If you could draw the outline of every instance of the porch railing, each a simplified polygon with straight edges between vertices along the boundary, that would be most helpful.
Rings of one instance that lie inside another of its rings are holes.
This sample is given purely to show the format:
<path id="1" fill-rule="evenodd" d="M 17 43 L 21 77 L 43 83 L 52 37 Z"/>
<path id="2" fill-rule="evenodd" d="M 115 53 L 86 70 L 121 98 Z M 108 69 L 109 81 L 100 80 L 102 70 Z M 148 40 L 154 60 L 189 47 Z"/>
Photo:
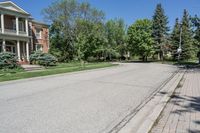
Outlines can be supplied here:
<path id="1" fill-rule="evenodd" d="M 4 29 L 4 33 L 9 34 L 16 35 L 17 33 L 18 32 L 14 29 Z M 25 35 L 27 35 L 25 31 L 19 31 L 19 35 L 27 36 Z M 2 33 L 2 29 L 0 27 L 0 33 Z"/>
<path id="2" fill-rule="evenodd" d="M 22 35 L 26 35 L 26 32 L 24 31 L 19 31 L 19 34 Z"/>
<path id="3" fill-rule="evenodd" d="M 4 29 L 4 33 L 12 34 L 16 34 L 17 33 L 15 29 Z"/>

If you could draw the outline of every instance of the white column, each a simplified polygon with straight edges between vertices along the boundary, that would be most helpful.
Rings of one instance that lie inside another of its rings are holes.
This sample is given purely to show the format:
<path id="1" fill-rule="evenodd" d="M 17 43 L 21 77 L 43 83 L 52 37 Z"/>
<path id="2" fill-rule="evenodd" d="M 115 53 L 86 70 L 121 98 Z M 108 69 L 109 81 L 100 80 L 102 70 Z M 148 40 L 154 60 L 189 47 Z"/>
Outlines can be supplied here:
<path id="1" fill-rule="evenodd" d="M 4 52 L 6 52 L 6 48 L 5 39 L 3 39 L 2 46 L 3 53 Z"/>
<path id="2" fill-rule="evenodd" d="M 17 16 L 16 18 L 16 32 L 18 36 L 19 34 L 19 20 Z"/>
<path id="3" fill-rule="evenodd" d="M 28 37 L 29 33 L 28 25 L 28 21 L 27 17 L 25 21 L 26 29 L 26 34 Z"/>
<path id="4" fill-rule="evenodd" d="M 4 32 L 4 14 L 1 14 L 1 28 L 3 34 Z"/>
<path id="5" fill-rule="evenodd" d="M 21 41 L 17 40 L 17 50 L 18 60 L 21 61 L 20 48 L 20 42 Z"/>
<path id="6" fill-rule="evenodd" d="M 29 60 L 29 42 L 27 40 L 26 45 L 26 53 L 27 55 L 26 54 L 27 60 L 28 62 Z"/>

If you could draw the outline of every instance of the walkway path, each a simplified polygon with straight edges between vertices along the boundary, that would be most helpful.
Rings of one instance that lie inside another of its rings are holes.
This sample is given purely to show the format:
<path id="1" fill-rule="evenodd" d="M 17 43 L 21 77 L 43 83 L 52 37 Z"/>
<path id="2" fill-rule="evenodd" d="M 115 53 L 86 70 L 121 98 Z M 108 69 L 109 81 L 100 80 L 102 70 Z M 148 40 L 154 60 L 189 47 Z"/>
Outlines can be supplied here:
<path id="1" fill-rule="evenodd" d="M 167 105 L 160 117 L 157 124 L 155 126 L 152 130 L 151 132 L 154 133 L 200 133 L 200 71 L 198 70 L 189 70 L 185 75 L 179 87 L 176 91 L 169 103 Z"/>

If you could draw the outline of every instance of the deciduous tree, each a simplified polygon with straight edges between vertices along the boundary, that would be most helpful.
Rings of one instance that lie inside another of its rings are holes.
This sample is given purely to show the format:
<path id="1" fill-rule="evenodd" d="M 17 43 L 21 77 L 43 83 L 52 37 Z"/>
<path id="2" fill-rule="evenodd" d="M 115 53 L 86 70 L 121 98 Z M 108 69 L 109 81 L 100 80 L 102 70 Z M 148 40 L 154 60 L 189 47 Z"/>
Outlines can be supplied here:
<path id="1" fill-rule="evenodd" d="M 84 39 L 88 39 L 85 37 L 86 35 L 90 36 L 86 33 L 89 33 L 88 30 L 87 28 L 94 28 L 96 26 L 90 26 L 97 24 L 101 23 L 104 19 L 104 14 L 102 11 L 98 10 L 95 8 L 91 7 L 89 3 L 86 2 L 80 3 L 75 0 L 58 0 L 50 5 L 50 6 L 43 10 L 43 13 L 45 17 L 45 19 L 52 23 L 51 30 L 50 28 L 51 49 L 50 51 L 56 53 L 53 55 L 59 55 L 60 59 L 58 60 L 63 61 L 71 60 L 77 57 L 77 53 L 78 53 L 80 59 L 80 53 L 84 53 L 86 51 L 81 51 L 80 47 L 77 47 L 76 43 L 80 43 L 80 45 L 86 45 L 86 43 L 82 44 L 84 42 L 88 42 L 88 40 L 82 40 Z M 79 24 L 80 22 L 85 25 L 81 27 Z M 87 47 L 89 45 L 96 45 L 94 44 L 89 44 L 87 43 Z M 82 27 L 88 27 L 84 28 Z M 83 55 L 86 56 L 86 54 Z M 97 33 L 92 33 L 95 34 Z M 87 51 L 90 52 L 92 51 Z"/>
<path id="2" fill-rule="evenodd" d="M 153 48 L 154 41 L 152 37 L 152 23 L 151 21 L 147 19 L 142 19 L 144 20 L 138 20 L 128 28 L 128 36 L 129 50 L 133 53 L 142 57 L 143 61 L 147 61 L 147 57 L 149 57 L 154 51 L 154 46 Z"/>

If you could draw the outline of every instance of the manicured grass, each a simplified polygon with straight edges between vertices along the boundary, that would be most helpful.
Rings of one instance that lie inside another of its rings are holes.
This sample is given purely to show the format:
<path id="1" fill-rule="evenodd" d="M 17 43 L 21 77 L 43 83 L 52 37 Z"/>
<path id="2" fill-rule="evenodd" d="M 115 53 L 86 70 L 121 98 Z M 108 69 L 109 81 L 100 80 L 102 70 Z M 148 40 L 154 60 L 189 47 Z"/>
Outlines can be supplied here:
<path id="1" fill-rule="evenodd" d="M 22 71 L 21 73 L 20 71 L 14 72 L 2 72 L 0 75 L 0 82 L 5 81 L 21 79 L 36 77 L 51 75 L 65 73 L 79 71 L 87 70 L 92 69 L 94 69 L 108 67 L 115 66 L 115 64 L 107 63 L 90 63 L 86 64 L 83 66 L 80 65 L 80 63 L 64 63 L 62 64 L 58 64 L 58 66 L 51 67 L 44 70 L 39 71 L 27 72 Z"/>
<path id="2" fill-rule="evenodd" d="M 10 73 L 14 73 L 12 74 L 20 72 L 24 72 L 25 71 L 21 68 L 16 68 L 18 69 L 12 69 L 0 70 L 0 77 L 3 75 Z"/>

